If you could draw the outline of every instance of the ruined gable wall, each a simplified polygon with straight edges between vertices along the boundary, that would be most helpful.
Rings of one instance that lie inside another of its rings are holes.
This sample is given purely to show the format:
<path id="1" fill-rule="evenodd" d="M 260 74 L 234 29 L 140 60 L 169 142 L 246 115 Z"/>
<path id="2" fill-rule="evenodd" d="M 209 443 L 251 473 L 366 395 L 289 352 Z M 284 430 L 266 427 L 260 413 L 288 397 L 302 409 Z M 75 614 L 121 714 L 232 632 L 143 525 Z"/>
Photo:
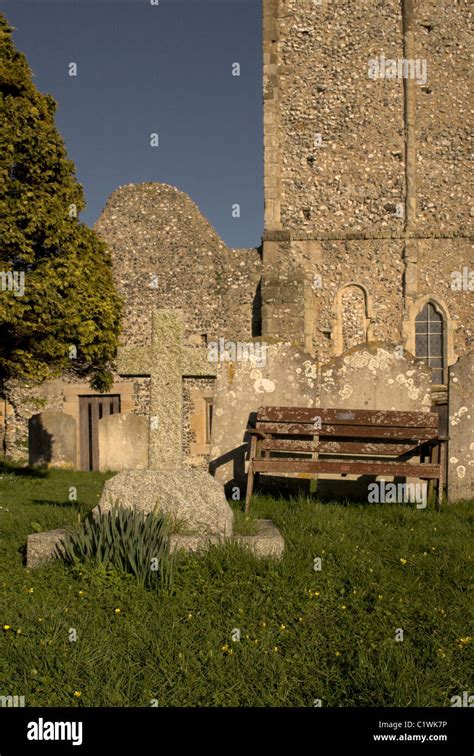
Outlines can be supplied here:
<path id="1" fill-rule="evenodd" d="M 244 339 L 252 335 L 252 308 L 260 277 L 260 256 L 257 250 L 231 250 L 225 244 L 189 197 L 173 187 L 156 183 L 123 186 L 112 194 L 95 228 L 107 244 L 112 256 L 115 284 L 125 299 L 123 327 L 123 342 L 129 345 L 145 345 L 149 337 L 152 309 L 163 308 L 184 310 L 186 337 L 198 344 L 200 335 L 206 334 L 209 340 L 223 335 Z"/>

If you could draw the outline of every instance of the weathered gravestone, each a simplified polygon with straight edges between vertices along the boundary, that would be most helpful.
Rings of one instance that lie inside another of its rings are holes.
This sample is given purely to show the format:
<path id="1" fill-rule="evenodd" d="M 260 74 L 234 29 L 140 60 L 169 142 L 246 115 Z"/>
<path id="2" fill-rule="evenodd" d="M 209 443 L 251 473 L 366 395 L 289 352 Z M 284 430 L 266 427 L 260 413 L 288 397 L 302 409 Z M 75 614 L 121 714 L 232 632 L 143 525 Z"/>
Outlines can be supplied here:
<path id="1" fill-rule="evenodd" d="M 76 441 L 76 422 L 74 418 L 67 414 L 45 411 L 31 417 L 28 424 L 29 442 L 29 465 L 47 465 L 70 468 L 74 468 L 77 464 Z"/>
<path id="2" fill-rule="evenodd" d="M 233 512 L 226 499 L 223 486 L 206 471 L 183 464 L 182 437 L 182 376 L 211 376 L 215 374 L 215 364 L 209 362 L 207 350 L 185 347 L 183 340 L 184 329 L 182 312 L 178 311 L 154 311 L 152 321 L 152 342 L 150 347 L 119 349 L 118 360 L 118 372 L 122 375 L 148 376 L 151 380 L 150 416 L 148 423 L 148 469 L 122 471 L 106 482 L 98 505 L 93 512 L 94 517 L 110 510 L 114 503 L 149 513 L 158 510 L 167 516 L 171 524 L 178 532 L 171 534 L 170 547 L 172 551 L 179 548 L 192 551 L 208 548 L 210 544 L 231 538 L 240 545 L 249 549 L 257 556 L 278 558 L 283 554 L 284 540 L 270 520 L 257 521 L 257 534 L 252 536 L 233 536 Z M 47 553 L 51 554 L 50 533 L 38 534 L 32 546 L 43 536 Z M 36 565 L 42 560 L 34 560 Z"/>
<path id="3" fill-rule="evenodd" d="M 474 350 L 459 358 L 457 362 L 450 368 L 449 397 L 449 427 L 448 462 L 448 497 L 450 502 L 474 498 L 474 364 Z"/>
<path id="4" fill-rule="evenodd" d="M 99 467 L 100 471 L 142 470 L 148 468 L 148 422 L 145 417 L 133 414 L 114 414 L 101 418 L 98 423 Z"/>
<path id="5" fill-rule="evenodd" d="M 184 323 L 181 311 L 154 311 L 152 318 L 151 346 L 119 349 L 116 369 L 122 375 L 146 376 L 150 378 L 150 414 L 148 422 L 148 471 L 123 471 L 105 483 L 99 504 L 100 510 L 106 512 L 115 501 L 122 506 L 136 507 L 142 511 L 149 512 L 159 509 L 173 519 L 187 532 L 199 535 L 209 534 L 227 537 L 233 533 L 233 514 L 221 486 L 205 471 L 183 465 L 182 436 L 182 376 L 209 376 L 215 372 L 214 366 L 209 363 L 206 349 L 185 347 L 184 342 Z"/>
<path id="6" fill-rule="evenodd" d="M 180 311 L 161 310 L 153 312 L 152 321 L 151 346 L 143 347 L 127 347 L 118 349 L 117 370 L 121 376 L 134 376 L 149 377 L 151 382 L 148 436 L 149 460 L 148 466 L 152 469 L 168 469 L 182 466 L 182 426 L 183 398 L 182 381 L 183 377 L 213 377 L 215 373 L 215 366 L 209 362 L 207 349 L 188 347 L 184 345 L 184 325 L 183 316 Z"/>
<path id="7" fill-rule="evenodd" d="M 427 366 L 399 347 L 382 342 L 373 342 L 354 347 L 322 366 L 320 378 L 320 402 L 322 408 L 342 408 L 429 412 L 431 407 L 430 384 L 430 371 Z"/>
<path id="8" fill-rule="evenodd" d="M 322 366 L 320 376 L 320 407 L 325 408 L 345 408 L 359 410 L 371 409 L 380 410 L 429 412 L 431 407 L 430 383 L 431 375 L 429 368 L 398 346 L 382 342 L 374 342 L 356 346 Z M 371 476 L 355 476 L 347 475 L 342 479 L 322 474 L 318 478 L 318 494 L 325 498 L 351 498 L 365 501 L 368 497 L 368 485 L 375 479 Z M 407 478 L 406 483 L 419 483 L 417 478 Z M 393 480 L 388 476 L 380 476 L 380 480 Z"/>
<path id="9" fill-rule="evenodd" d="M 153 312 L 151 347 L 121 348 L 118 355 L 118 372 L 122 375 L 149 376 L 151 381 L 150 414 L 148 428 L 148 470 L 121 472 L 105 483 L 98 507 L 94 511 L 95 517 L 101 511 L 108 511 L 114 502 L 148 512 L 160 509 L 178 528 L 180 533 L 172 536 L 171 547 L 192 550 L 206 546 L 220 539 L 233 537 L 233 512 L 226 499 L 223 486 L 206 471 L 183 464 L 182 425 L 182 377 L 215 376 L 216 365 L 209 361 L 208 349 L 186 347 L 184 343 L 184 325 L 182 312 L 161 310 Z M 259 527 L 261 535 L 240 538 L 239 543 L 248 545 L 258 555 L 280 556 L 283 549 L 283 540 L 272 524 L 262 522 Z"/>

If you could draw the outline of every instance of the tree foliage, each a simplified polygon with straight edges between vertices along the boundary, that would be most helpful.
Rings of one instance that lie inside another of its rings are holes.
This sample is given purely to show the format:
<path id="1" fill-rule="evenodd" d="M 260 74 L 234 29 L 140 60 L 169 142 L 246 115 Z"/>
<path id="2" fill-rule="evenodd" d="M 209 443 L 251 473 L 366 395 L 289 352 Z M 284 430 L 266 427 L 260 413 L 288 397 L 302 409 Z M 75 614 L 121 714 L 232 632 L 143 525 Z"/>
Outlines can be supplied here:
<path id="1" fill-rule="evenodd" d="M 76 179 L 74 165 L 67 157 L 65 146 L 54 122 L 56 104 L 51 96 L 41 94 L 33 84 L 31 71 L 23 54 L 16 50 L 12 40 L 12 30 L 4 17 L 0 15 L 0 380 L 3 384 L 10 378 L 43 381 L 68 370 L 77 375 L 88 376 L 94 388 L 107 389 L 111 381 L 110 363 L 115 354 L 119 331 L 121 302 L 114 288 L 110 258 L 105 245 L 94 232 L 78 219 L 85 206 L 82 188 Z"/>

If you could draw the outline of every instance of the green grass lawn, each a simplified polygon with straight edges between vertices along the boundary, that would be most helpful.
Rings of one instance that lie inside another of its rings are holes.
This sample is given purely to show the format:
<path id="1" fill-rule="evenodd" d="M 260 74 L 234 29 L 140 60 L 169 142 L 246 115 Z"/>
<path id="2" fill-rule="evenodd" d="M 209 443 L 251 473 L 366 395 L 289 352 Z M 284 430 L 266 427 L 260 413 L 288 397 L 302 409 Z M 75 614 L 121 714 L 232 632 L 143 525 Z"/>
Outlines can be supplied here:
<path id="1" fill-rule="evenodd" d="M 27 706 L 150 706 L 153 700 L 160 706 L 314 706 L 317 698 L 325 706 L 449 706 L 451 696 L 473 691 L 468 584 L 473 571 L 469 543 L 472 523 L 468 502 L 450 506 L 439 512 L 389 504 L 321 504 L 314 500 L 279 501 L 263 497 L 255 500 L 255 514 L 273 519 L 286 539 L 286 551 L 282 562 L 260 561 L 235 547 L 214 548 L 203 557 L 184 555 L 177 558 L 173 590 L 148 591 L 138 588 L 133 578 L 102 570 L 74 570 L 58 562 L 30 572 L 22 565 L 28 533 L 71 524 L 97 504 L 105 474 L 53 471 L 43 477 L 25 474 L 26 470 L 2 475 L 0 489 L 0 695 L 25 695 Z M 77 642 L 70 642 L 70 629 L 77 630 Z M 321 571 L 314 570 L 316 556 L 322 560 Z M 403 630 L 403 640 L 396 641 L 397 629 Z"/>

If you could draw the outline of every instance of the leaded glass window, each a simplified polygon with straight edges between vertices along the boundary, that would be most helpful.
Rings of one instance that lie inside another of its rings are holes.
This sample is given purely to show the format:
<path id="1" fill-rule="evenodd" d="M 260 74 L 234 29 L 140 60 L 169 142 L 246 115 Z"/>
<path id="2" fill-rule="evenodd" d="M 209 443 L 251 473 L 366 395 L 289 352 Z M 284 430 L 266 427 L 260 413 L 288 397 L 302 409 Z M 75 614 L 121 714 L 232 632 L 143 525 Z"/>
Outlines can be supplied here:
<path id="1" fill-rule="evenodd" d="M 444 322 L 443 317 L 432 303 L 427 302 L 416 318 L 416 346 L 415 344 L 416 357 L 424 361 L 432 369 L 432 381 L 436 384 L 444 384 Z"/>

